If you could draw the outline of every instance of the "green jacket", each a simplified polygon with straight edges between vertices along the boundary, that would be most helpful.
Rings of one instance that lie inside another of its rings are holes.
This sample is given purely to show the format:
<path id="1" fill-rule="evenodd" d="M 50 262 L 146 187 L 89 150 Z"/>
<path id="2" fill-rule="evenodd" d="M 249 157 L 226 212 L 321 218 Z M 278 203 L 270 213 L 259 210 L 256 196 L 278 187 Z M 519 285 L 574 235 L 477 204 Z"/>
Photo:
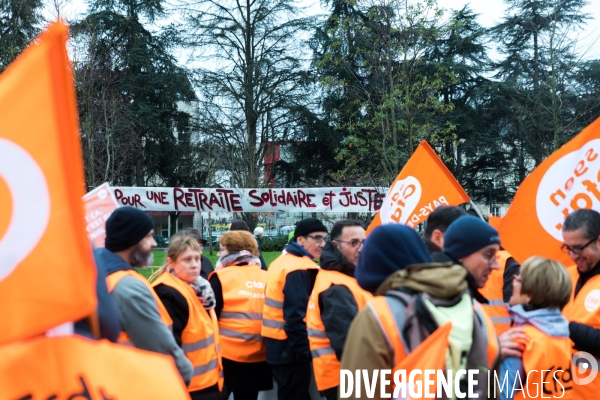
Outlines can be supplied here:
<path id="1" fill-rule="evenodd" d="M 352 371 L 361 370 L 367 370 L 371 378 L 374 370 L 388 369 L 392 370 L 394 366 L 394 353 L 379 325 L 378 321 L 369 307 L 364 307 L 358 314 L 351 324 L 342 356 L 341 368 Z M 410 266 L 403 270 L 398 271 L 389 276 L 378 288 L 375 295 L 382 295 L 390 290 L 404 288 L 417 292 L 422 292 L 441 299 L 449 299 L 465 292 L 468 286 L 466 280 L 467 272 L 464 267 L 450 263 L 430 263 Z M 380 392 L 379 379 L 375 391 L 375 398 L 379 398 Z M 366 398 L 364 387 L 361 391 L 362 397 L 351 397 L 354 398 Z M 389 395 L 393 385 L 389 385 Z M 388 377 L 389 379 L 393 382 L 393 377 Z"/>

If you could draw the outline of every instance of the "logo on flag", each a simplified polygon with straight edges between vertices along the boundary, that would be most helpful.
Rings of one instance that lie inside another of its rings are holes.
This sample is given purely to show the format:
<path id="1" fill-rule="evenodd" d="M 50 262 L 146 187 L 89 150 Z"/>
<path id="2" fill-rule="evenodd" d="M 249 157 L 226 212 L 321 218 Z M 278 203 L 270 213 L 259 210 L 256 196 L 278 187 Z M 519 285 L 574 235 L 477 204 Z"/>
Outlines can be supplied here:
<path id="1" fill-rule="evenodd" d="M 506 215 L 502 219 L 499 230 L 503 246 L 520 262 L 532 256 L 537 255 L 562 261 L 568 265 L 572 263 L 567 255 L 560 251 L 562 240 L 562 228 L 565 218 L 574 211 L 580 209 L 593 209 L 600 211 L 600 132 L 600 119 L 598 119 L 565 145 L 551 155 L 529 174 L 521 184 Z"/>
<path id="2" fill-rule="evenodd" d="M 469 197 L 428 143 L 423 139 L 392 185 L 382 204 L 380 211 L 375 216 L 368 229 L 367 233 L 381 224 L 400 223 L 413 227 L 426 220 L 430 213 L 441 205 L 456 205 L 471 201 Z"/>

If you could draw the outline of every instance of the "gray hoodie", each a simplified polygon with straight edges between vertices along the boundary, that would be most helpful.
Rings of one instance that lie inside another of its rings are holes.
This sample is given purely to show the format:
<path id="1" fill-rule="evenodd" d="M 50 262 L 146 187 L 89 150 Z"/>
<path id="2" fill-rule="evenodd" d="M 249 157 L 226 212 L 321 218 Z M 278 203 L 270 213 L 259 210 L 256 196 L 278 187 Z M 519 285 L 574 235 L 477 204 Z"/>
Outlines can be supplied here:
<path id="1" fill-rule="evenodd" d="M 509 312 L 517 327 L 528 325 L 534 326 L 548 336 L 559 338 L 569 338 L 569 326 L 567 320 L 558 309 L 538 309 L 528 311 L 521 305 L 509 307 Z M 511 357 L 507 357 L 501 362 L 500 376 L 502 380 L 506 374 L 508 377 L 509 388 L 512 388 L 512 383 L 515 382 L 517 372 L 521 378 L 525 375 L 523 364 L 521 358 Z M 502 391 L 500 400 L 512 400 L 514 394 L 509 389 L 508 393 Z"/>

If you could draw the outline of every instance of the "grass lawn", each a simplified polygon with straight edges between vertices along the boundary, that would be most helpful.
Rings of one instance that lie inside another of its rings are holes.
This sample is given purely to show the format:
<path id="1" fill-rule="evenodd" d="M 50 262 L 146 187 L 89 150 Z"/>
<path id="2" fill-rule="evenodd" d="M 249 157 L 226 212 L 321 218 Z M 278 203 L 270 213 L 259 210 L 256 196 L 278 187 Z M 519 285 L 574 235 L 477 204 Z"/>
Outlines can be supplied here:
<path id="1" fill-rule="evenodd" d="M 166 255 L 166 252 L 162 251 L 154 251 L 154 261 L 153 266 L 148 268 L 138 269 L 138 271 L 147 278 L 149 278 L 151 274 L 155 272 L 158 268 L 164 264 Z M 263 252 L 263 256 L 268 267 L 271 263 L 271 262 L 281 254 L 281 252 Z M 213 250 L 213 256 L 209 255 L 209 251 L 204 249 L 203 254 L 204 256 L 209 258 L 214 267 L 218 259 L 216 254 L 217 252 Z"/>

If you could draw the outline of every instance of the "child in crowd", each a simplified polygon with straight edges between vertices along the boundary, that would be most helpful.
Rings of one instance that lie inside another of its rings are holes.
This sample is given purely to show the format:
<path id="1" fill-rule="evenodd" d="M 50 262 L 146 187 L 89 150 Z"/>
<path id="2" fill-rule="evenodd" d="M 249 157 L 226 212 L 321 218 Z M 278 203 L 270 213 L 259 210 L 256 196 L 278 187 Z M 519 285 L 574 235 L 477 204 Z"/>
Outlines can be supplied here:
<path id="1" fill-rule="evenodd" d="M 571 350 L 568 321 L 560 313 L 570 300 L 572 285 L 567 269 L 559 262 L 540 257 L 531 257 L 521 266 L 520 274 L 513 277 L 513 294 L 509 302 L 509 311 L 516 326 L 524 328 L 528 340 L 520 341 L 524 348 L 522 359 L 508 357 L 502 362 L 499 380 L 502 400 L 509 399 L 552 397 L 567 400 L 572 398 Z"/>

